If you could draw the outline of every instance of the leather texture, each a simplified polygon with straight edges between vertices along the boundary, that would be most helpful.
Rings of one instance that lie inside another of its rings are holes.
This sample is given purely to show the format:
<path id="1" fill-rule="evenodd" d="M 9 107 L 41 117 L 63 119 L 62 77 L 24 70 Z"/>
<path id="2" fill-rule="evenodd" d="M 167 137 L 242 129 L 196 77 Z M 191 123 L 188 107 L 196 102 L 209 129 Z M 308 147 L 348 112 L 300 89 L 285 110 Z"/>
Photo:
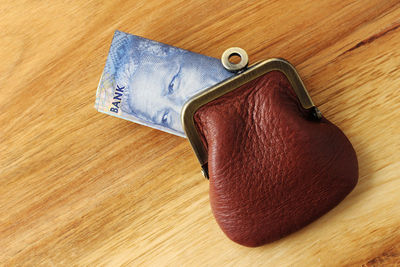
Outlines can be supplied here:
<path id="1" fill-rule="evenodd" d="M 302 107 L 285 75 L 279 71 L 272 71 L 201 107 L 194 116 L 196 126 L 208 151 L 208 165 L 210 185 L 210 201 L 213 213 L 220 227 L 231 240 L 246 246 L 259 246 L 278 239 L 295 231 L 314 221 L 337 205 L 356 185 L 358 178 L 358 165 L 355 152 L 350 142 L 339 128 L 324 118 L 319 121 L 311 121 L 309 111 Z"/>

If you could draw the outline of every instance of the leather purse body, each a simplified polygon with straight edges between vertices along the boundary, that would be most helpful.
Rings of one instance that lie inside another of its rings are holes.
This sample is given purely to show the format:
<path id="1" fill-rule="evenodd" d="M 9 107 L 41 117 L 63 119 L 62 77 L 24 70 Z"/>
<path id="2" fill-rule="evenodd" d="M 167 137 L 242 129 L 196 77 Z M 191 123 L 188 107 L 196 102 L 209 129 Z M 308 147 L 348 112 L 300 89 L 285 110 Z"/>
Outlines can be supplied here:
<path id="1" fill-rule="evenodd" d="M 283 59 L 271 59 L 260 63 L 194 97 L 186 104 L 182 114 L 184 129 L 210 182 L 210 201 L 213 213 L 220 227 L 229 238 L 238 243 L 247 246 L 259 246 L 281 238 L 301 228 L 315 220 L 336 206 L 355 187 L 358 177 L 358 166 L 356 154 L 350 142 L 340 129 L 322 116 L 314 105 L 294 67 Z"/>

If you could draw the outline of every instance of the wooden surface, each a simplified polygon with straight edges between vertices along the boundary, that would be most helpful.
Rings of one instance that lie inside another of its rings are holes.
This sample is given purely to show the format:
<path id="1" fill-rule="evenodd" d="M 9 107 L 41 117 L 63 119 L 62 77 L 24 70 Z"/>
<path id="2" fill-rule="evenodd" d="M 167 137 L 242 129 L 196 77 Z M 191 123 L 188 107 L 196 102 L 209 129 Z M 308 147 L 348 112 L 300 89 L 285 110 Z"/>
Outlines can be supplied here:
<path id="1" fill-rule="evenodd" d="M 337 0 L 317 1 L 142 1 L 1 1 L 0 6 L 0 143 L 0 265 L 91 266 L 105 265 L 144 266 L 239 266 L 323 266 L 400 264 L 400 21 L 400 2 L 388 0 L 350 1 Z M 285 57 L 297 67 L 313 99 L 325 116 L 340 127 L 350 139 L 358 155 L 360 171 L 359 183 L 354 191 L 336 208 L 311 225 L 279 241 L 257 248 L 242 247 L 228 240 L 216 224 L 210 210 L 208 196 L 208 183 L 200 174 L 198 164 L 187 140 L 96 112 L 94 108 L 95 92 L 106 58 L 113 33 L 117 29 L 218 58 L 227 47 L 238 46 L 246 49 L 252 62 L 271 57 Z"/>

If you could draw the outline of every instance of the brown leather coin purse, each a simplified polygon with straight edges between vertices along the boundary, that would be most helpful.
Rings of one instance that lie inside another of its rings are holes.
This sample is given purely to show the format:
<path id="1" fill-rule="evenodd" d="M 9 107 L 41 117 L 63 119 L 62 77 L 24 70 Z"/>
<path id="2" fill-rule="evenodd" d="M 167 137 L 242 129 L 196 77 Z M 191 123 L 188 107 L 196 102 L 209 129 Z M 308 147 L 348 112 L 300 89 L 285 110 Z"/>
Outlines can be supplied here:
<path id="1" fill-rule="evenodd" d="M 339 128 L 323 117 L 310 98 L 295 68 L 287 61 L 275 58 L 263 61 L 247 68 L 247 56 L 241 48 L 230 48 L 223 54 L 222 61 L 225 67 L 238 74 L 204 91 L 190 99 L 185 105 L 182 112 L 182 120 L 185 132 L 200 162 L 204 174 L 210 181 L 210 200 L 213 213 L 220 227 L 229 238 L 238 243 L 247 246 L 259 246 L 278 239 L 295 231 L 314 221 L 337 205 L 355 187 L 358 177 L 358 165 L 355 152 L 350 142 Z M 241 62 L 237 64 L 230 63 L 229 58 L 233 55 L 241 56 Z"/>

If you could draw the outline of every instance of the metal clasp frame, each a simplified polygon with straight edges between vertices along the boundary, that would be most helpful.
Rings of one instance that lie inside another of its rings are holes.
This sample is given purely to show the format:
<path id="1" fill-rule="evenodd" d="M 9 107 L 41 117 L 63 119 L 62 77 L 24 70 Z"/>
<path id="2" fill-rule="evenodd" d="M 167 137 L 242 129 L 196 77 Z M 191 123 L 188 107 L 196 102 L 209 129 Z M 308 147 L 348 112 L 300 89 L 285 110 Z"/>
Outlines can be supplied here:
<path id="1" fill-rule="evenodd" d="M 311 109 L 314 120 L 320 120 L 322 117 L 321 113 L 314 104 L 295 68 L 286 60 L 279 58 L 273 58 L 259 62 L 247 68 L 248 62 L 248 58 L 247 53 L 242 49 L 237 47 L 233 47 L 228 49 L 222 54 L 221 61 L 224 67 L 229 71 L 237 73 L 238 74 L 213 86 L 197 94 L 187 101 L 183 107 L 181 114 L 183 128 L 202 167 L 202 173 L 208 180 L 208 153 L 202 142 L 194 121 L 194 114 L 199 108 L 208 103 L 267 73 L 276 70 L 282 72 L 287 78 L 295 92 L 303 108 L 307 109 Z M 240 56 L 240 63 L 231 63 L 230 58 L 234 56 Z"/>

